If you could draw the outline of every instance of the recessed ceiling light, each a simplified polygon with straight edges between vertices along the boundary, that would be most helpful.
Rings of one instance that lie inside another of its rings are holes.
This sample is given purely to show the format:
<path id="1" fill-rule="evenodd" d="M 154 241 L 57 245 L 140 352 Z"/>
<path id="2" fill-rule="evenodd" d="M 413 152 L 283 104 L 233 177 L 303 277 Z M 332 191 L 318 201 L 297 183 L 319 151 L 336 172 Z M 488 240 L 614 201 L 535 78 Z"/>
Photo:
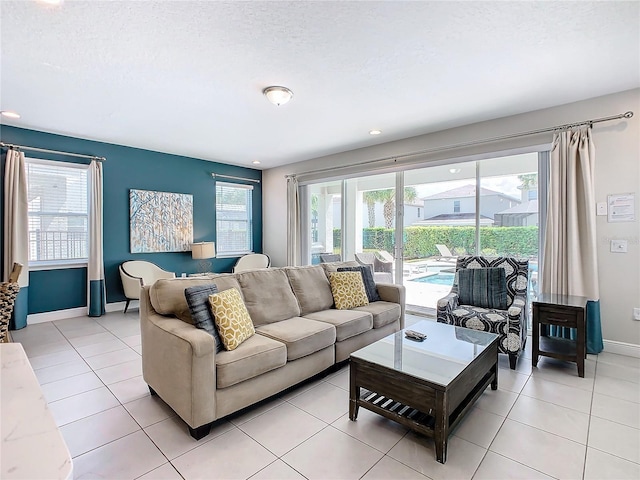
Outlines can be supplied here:
<path id="1" fill-rule="evenodd" d="M 450 173 L 454 174 L 457 173 L 458 173 L 462 170 L 459 168 L 453 168 L 449 169 Z"/>
<path id="2" fill-rule="evenodd" d="M 51 5 L 55 6 L 60 5 L 65 1 L 63 0 L 38 0 L 39 2 L 44 4 Z"/>
<path id="3" fill-rule="evenodd" d="M 258 160 L 254 160 L 252 163 L 255 165 L 259 165 L 261 162 Z"/>
<path id="4" fill-rule="evenodd" d="M 371 130 L 369 132 L 370 135 L 378 135 L 382 133 L 381 130 L 375 129 Z"/>
<path id="5" fill-rule="evenodd" d="M 17 112 L 11 111 L 0 111 L 0 115 L 1 115 L 8 118 L 14 119 L 18 119 L 21 117 Z"/>

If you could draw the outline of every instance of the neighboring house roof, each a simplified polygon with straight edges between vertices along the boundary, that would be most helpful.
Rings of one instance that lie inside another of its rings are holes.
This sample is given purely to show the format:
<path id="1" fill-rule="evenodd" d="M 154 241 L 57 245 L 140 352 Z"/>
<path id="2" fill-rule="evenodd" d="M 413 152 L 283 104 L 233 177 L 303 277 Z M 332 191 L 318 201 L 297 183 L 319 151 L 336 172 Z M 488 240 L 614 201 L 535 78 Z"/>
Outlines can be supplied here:
<path id="1" fill-rule="evenodd" d="M 475 225 L 475 213 L 448 213 L 446 214 L 441 214 L 413 223 L 412 226 L 444 225 Z M 480 225 L 492 225 L 495 221 L 491 218 L 486 216 L 480 215 Z"/>
<path id="2" fill-rule="evenodd" d="M 513 214 L 538 214 L 538 199 L 535 200 L 531 200 L 502 211 L 496 213 L 496 215 Z"/>
<path id="3" fill-rule="evenodd" d="M 475 197 L 476 193 L 476 186 L 472 184 L 469 184 L 422 198 L 424 200 L 448 199 L 453 198 Z M 482 187 L 480 189 L 480 196 L 497 195 L 507 198 L 512 201 L 520 202 L 520 199 L 489 189 Z"/>

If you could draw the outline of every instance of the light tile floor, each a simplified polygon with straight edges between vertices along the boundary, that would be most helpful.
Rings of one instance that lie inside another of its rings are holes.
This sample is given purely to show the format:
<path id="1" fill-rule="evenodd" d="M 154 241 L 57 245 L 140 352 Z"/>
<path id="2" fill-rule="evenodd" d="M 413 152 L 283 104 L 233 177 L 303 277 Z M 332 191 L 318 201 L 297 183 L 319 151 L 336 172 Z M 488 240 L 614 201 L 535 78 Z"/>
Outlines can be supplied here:
<path id="1" fill-rule="evenodd" d="M 537 368 L 531 368 L 530 340 L 515 372 L 508 369 L 508 357 L 500 355 L 499 390 L 486 391 L 450 438 L 447 464 L 436 463 L 433 440 L 407 431 L 404 427 L 362 409 L 356 423 L 348 420 L 348 368 L 306 384 L 215 425 L 210 435 L 198 442 L 191 438 L 186 425 L 157 397 L 152 397 L 141 376 L 140 335 L 137 310 L 126 314 L 112 313 L 97 319 L 85 317 L 32 325 L 13 333 L 14 341 L 22 342 L 73 457 L 75 478 L 142 479 L 218 478 L 231 479 L 457 479 L 640 479 L 640 359 L 605 353 L 587 359 L 586 378 L 578 378 L 575 365 L 542 358 Z M 423 318 L 408 316 L 407 325 Z"/>

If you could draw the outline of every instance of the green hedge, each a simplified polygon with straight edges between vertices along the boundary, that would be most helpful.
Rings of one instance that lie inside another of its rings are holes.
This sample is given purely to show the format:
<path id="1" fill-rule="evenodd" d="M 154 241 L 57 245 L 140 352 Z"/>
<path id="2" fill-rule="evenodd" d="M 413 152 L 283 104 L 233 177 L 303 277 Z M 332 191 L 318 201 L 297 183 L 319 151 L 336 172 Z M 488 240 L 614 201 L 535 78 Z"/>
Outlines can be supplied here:
<path id="1" fill-rule="evenodd" d="M 455 254 L 475 253 L 475 227 L 421 226 L 405 228 L 404 241 L 405 258 L 423 258 L 440 255 L 436 244 L 446 245 Z M 538 226 L 526 226 L 524 227 L 480 227 L 481 254 L 490 256 L 499 255 L 506 255 L 520 257 L 538 256 Z M 392 253 L 394 245 L 394 229 L 379 228 L 363 228 L 363 248 L 367 250 L 386 250 Z M 334 248 L 340 248 L 341 242 L 341 233 L 340 229 L 334 229 Z"/>

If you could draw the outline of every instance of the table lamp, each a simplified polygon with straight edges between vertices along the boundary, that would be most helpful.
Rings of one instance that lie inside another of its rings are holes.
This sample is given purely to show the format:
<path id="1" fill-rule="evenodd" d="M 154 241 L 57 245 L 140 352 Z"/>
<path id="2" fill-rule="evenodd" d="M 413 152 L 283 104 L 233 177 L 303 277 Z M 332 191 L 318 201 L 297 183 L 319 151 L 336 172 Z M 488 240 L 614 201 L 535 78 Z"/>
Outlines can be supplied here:
<path id="1" fill-rule="evenodd" d="M 200 260 L 199 265 L 199 273 L 211 272 L 212 262 L 207 260 L 216 257 L 215 246 L 215 242 L 199 242 L 191 244 L 192 258 L 195 259 Z"/>

